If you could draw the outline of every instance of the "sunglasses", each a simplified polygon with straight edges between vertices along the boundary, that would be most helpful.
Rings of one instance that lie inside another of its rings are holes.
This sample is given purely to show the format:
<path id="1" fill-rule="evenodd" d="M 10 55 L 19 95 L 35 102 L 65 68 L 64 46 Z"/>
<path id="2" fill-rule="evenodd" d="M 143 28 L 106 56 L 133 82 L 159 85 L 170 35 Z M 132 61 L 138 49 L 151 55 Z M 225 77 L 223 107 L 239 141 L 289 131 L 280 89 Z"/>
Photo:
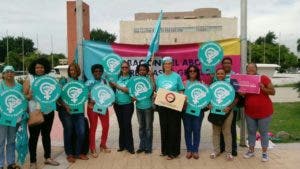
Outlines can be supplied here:
<path id="1" fill-rule="evenodd" d="M 129 67 L 120 67 L 123 69 L 124 69 Z"/>
<path id="2" fill-rule="evenodd" d="M 195 72 L 197 71 L 195 70 L 189 70 L 190 73 Z"/>

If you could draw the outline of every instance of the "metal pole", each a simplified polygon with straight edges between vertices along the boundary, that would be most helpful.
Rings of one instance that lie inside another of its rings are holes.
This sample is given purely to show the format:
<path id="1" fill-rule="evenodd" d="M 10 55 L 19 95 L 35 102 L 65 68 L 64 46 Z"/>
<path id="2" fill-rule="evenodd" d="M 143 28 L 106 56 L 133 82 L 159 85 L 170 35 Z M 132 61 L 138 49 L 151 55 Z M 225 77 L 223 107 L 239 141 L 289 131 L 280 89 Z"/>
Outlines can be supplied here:
<path id="1" fill-rule="evenodd" d="M 241 71 L 244 75 L 246 72 L 247 52 L 247 0 L 241 0 Z M 245 118 L 244 109 L 241 109 L 241 120 L 240 137 L 240 146 L 245 146 L 246 144 L 246 131 Z"/>
<path id="2" fill-rule="evenodd" d="M 281 56 L 280 47 L 280 39 L 281 33 L 279 33 L 279 38 L 278 39 L 279 43 L 278 41 L 279 48 L 278 51 L 279 49 L 278 53 L 279 51 L 278 59 L 278 63 L 280 67 L 280 60 Z"/>
<path id="3" fill-rule="evenodd" d="M 6 31 L 6 48 L 7 46 L 6 50 L 7 64 L 9 64 L 9 54 L 8 51 L 9 53 L 9 49 L 8 36 L 8 31 Z"/>
<path id="4" fill-rule="evenodd" d="M 83 71 L 83 51 L 82 47 L 83 35 L 83 13 L 82 4 L 82 0 L 76 0 L 76 20 L 77 26 L 76 24 L 77 37 L 77 41 L 78 59 L 78 63 L 82 71 L 81 76 L 78 78 L 82 79 Z"/>
<path id="5" fill-rule="evenodd" d="M 53 42 L 52 33 L 50 37 L 51 41 L 51 62 L 52 68 L 51 66 L 52 70 L 54 66 L 53 63 Z"/>
<path id="6" fill-rule="evenodd" d="M 37 42 L 37 53 L 36 51 L 38 57 L 39 55 L 39 45 L 38 36 L 38 32 L 36 35 L 37 40 L 36 38 Z"/>
<path id="7" fill-rule="evenodd" d="M 265 50 L 266 44 L 265 46 L 266 42 L 266 35 L 264 38 L 264 53 L 263 57 L 264 55 L 263 59 L 263 63 L 265 63 Z"/>
<path id="8" fill-rule="evenodd" d="M 22 31 L 22 60 L 23 64 L 22 67 L 23 71 L 23 75 L 25 75 L 25 65 L 24 61 L 25 63 L 24 58 L 24 36 Z"/>

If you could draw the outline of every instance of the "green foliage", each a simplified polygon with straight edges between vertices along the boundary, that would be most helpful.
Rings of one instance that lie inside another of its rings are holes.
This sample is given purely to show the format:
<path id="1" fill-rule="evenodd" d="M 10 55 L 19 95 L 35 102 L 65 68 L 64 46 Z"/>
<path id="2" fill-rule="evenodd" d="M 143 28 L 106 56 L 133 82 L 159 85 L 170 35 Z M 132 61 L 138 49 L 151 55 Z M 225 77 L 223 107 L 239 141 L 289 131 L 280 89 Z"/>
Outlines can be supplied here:
<path id="1" fill-rule="evenodd" d="M 254 43 L 248 42 L 248 46 L 251 50 L 251 62 L 257 63 L 261 63 L 280 64 L 281 67 L 280 70 L 283 71 L 287 70 L 289 68 L 298 66 L 298 60 L 297 56 L 293 53 L 284 45 L 277 43 L 275 43 L 276 38 L 277 39 L 276 35 L 272 32 L 269 31 L 267 35 L 265 37 L 261 37 L 261 35 Z M 248 56 L 248 62 L 250 59 Z M 280 62 L 279 59 L 279 54 L 280 56 Z M 249 52 L 248 55 L 249 56 Z"/>
<path id="2" fill-rule="evenodd" d="M 116 35 L 114 34 L 112 34 L 108 32 L 101 29 L 99 29 L 95 28 L 97 29 L 92 29 L 92 31 L 90 33 L 90 39 L 94 41 L 99 41 L 109 43 L 113 43 L 116 39 Z"/>
<path id="3" fill-rule="evenodd" d="M 4 39 L 0 39 L 0 62 L 4 61 L 6 65 L 9 64 L 13 66 L 17 70 L 23 70 L 23 62 L 22 37 L 13 37 L 10 36 L 6 37 L 2 38 Z M 52 64 L 52 55 L 53 57 L 53 66 L 55 66 L 59 64 L 59 59 L 65 58 L 65 55 L 60 53 L 61 54 L 52 53 L 54 54 L 48 54 L 38 53 L 34 47 L 34 44 L 32 40 L 27 38 L 24 38 L 24 63 L 25 69 L 26 71 L 28 67 L 31 62 L 39 57 L 46 57 Z M 8 39 L 9 48 L 8 59 L 6 56 L 6 50 L 7 52 L 6 45 Z"/>
<path id="4" fill-rule="evenodd" d="M 7 39 L 8 41 L 8 47 L 9 47 L 8 51 L 11 52 L 11 51 L 17 54 L 18 55 L 22 55 L 22 41 L 23 37 L 16 37 L 9 36 L 2 38 L 0 41 L 0 62 L 6 61 L 5 60 L 7 53 Z M 24 38 L 23 43 L 24 41 L 24 54 L 26 55 L 30 53 L 35 51 L 34 44 L 32 40 L 28 38 Z"/>
<path id="5" fill-rule="evenodd" d="M 274 134 L 275 134 L 280 131 L 284 131 L 290 134 L 291 136 L 291 140 L 289 140 L 289 142 L 298 141 L 300 140 L 300 129 L 299 131 L 300 125 L 300 114 L 299 112 L 300 108 L 300 104 L 299 102 L 296 102 L 292 103 L 274 103 L 274 110 L 275 110 L 273 115 L 271 124 L 269 130 Z"/>

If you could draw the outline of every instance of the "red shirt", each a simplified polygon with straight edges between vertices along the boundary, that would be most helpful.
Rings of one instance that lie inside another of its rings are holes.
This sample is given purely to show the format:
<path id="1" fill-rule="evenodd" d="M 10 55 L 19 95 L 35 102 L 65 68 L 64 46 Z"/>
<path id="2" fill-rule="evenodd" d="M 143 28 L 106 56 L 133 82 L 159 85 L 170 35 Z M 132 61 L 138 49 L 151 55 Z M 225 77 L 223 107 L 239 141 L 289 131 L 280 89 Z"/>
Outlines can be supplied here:
<path id="1" fill-rule="evenodd" d="M 260 119 L 265 118 L 269 116 L 273 113 L 273 105 L 271 100 L 268 94 L 267 94 L 261 90 L 259 94 L 249 94 L 249 93 L 245 95 L 245 113 L 252 118 L 256 119 Z M 263 75 L 261 77 L 261 83 L 267 86 L 271 83 L 271 81 L 267 76 Z"/>

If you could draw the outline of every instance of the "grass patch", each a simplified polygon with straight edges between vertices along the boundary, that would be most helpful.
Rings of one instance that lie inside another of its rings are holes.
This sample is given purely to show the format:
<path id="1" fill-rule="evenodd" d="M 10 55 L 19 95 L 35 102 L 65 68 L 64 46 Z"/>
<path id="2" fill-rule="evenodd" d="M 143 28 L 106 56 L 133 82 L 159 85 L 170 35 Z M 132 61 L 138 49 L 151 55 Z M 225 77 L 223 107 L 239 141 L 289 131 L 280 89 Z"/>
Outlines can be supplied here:
<path id="1" fill-rule="evenodd" d="M 280 131 L 284 131 L 290 134 L 291 138 L 287 141 L 285 142 L 300 142 L 300 102 L 294 102 L 292 103 L 274 103 L 274 112 L 271 124 L 269 130 L 270 131 L 275 135 L 276 135 L 276 133 Z"/>

